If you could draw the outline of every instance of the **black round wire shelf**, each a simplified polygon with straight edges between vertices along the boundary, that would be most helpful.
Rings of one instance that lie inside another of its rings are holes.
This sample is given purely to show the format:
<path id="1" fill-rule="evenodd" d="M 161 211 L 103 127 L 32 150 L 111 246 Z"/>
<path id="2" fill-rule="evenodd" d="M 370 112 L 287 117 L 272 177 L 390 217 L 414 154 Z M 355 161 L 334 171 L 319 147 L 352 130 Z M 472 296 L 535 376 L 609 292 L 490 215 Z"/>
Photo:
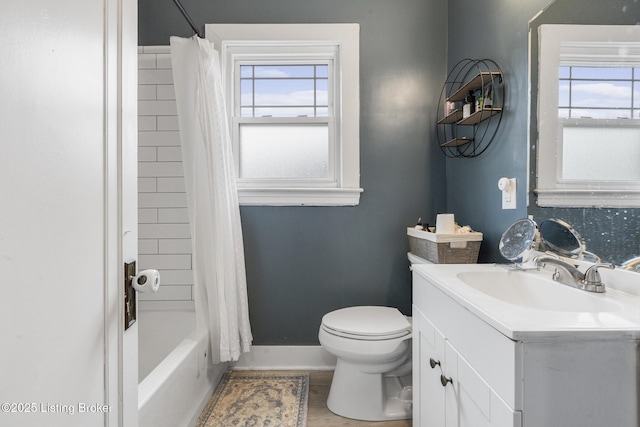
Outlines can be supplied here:
<path id="1" fill-rule="evenodd" d="M 476 157 L 484 153 L 494 140 L 496 136 L 501 123 L 505 97 L 505 86 L 501 69 L 494 60 L 486 59 L 463 59 L 457 63 L 449 73 L 441 92 L 438 104 L 438 114 L 442 117 L 437 124 L 437 137 L 440 148 L 447 157 L 454 158 L 464 157 L 471 158 Z M 492 95 L 492 102 L 490 106 L 483 105 L 470 115 L 464 116 L 462 104 L 468 91 L 478 90 L 485 95 L 490 88 Z"/>

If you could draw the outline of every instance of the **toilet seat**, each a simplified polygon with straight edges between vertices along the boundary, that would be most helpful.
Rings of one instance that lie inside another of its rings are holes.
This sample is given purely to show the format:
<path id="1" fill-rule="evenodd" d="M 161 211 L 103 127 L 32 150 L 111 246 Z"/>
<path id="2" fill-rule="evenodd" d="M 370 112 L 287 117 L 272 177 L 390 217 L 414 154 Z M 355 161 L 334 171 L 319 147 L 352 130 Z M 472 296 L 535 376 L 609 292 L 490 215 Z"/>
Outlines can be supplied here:
<path id="1" fill-rule="evenodd" d="M 365 335 L 351 334 L 339 331 L 334 330 L 323 325 L 323 330 L 332 335 L 355 340 L 374 341 L 379 341 L 400 338 L 411 334 L 411 331 L 406 331 L 400 332 L 396 334 L 386 335 Z"/>
<path id="2" fill-rule="evenodd" d="M 411 324 L 407 319 L 397 308 L 374 306 L 357 306 L 337 310 L 326 314 L 322 320 L 322 328 L 328 333 L 333 335 L 351 339 L 372 341 L 393 339 L 403 337 L 411 334 Z"/>

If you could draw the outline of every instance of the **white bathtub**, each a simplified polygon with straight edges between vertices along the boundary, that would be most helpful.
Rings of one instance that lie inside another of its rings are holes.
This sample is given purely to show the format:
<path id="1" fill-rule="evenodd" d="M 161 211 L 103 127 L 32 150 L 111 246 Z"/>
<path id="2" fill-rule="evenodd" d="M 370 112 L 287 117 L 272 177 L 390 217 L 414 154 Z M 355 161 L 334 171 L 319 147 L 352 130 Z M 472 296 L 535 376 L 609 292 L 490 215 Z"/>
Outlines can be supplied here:
<path id="1" fill-rule="evenodd" d="M 158 302 L 148 303 L 141 301 L 139 305 L 138 319 L 139 325 L 139 382 L 138 393 L 139 427 L 192 427 L 206 404 L 224 372 L 227 368 L 226 364 L 210 365 L 207 350 L 207 333 L 195 329 L 195 313 L 193 303 L 185 303 L 179 304 Z"/>

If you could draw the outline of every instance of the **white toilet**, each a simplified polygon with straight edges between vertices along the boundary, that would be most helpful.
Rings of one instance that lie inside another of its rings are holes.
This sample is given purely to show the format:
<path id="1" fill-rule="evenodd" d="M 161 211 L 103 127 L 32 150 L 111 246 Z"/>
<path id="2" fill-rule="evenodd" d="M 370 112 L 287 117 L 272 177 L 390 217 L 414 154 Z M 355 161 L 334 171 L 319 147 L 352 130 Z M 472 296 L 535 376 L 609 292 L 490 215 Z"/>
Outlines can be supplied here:
<path id="1" fill-rule="evenodd" d="M 349 418 L 368 421 L 379 421 L 412 418 L 412 394 L 411 321 L 395 308 L 374 306 L 358 306 L 345 308 L 330 312 L 323 317 L 319 333 L 319 340 L 324 349 L 338 358 L 327 403 L 329 409 L 336 414 Z M 411 265 L 431 262 L 409 252 L 407 255 Z"/>
<path id="2" fill-rule="evenodd" d="M 327 404 L 331 411 L 341 416 L 354 419 L 370 421 L 379 421 L 412 418 L 411 367 L 411 321 L 395 308 L 375 306 L 358 306 L 340 309 L 324 315 L 319 332 L 319 340 L 324 349 L 336 356 L 337 362 Z"/>

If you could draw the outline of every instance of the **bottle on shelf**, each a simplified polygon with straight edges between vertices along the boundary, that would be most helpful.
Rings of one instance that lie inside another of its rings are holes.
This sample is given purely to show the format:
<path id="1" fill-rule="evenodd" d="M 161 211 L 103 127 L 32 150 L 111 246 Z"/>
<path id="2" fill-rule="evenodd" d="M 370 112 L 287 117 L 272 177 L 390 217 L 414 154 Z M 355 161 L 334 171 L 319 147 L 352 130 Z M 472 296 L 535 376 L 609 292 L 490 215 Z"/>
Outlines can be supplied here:
<path id="1" fill-rule="evenodd" d="M 475 111 L 481 111 L 483 108 L 483 104 L 484 100 L 482 91 L 479 91 L 478 95 L 476 98 L 475 107 Z"/>
<path id="2" fill-rule="evenodd" d="M 448 100 L 446 101 L 445 102 L 444 117 L 448 116 L 453 110 L 453 102 Z"/>
<path id="3" fill-rule="evenodd" d="M 492 108 L 493 104 L 493 84 L 489 84 L 486 89 L 483 101 L 484 104 L 484 108 Z"/>
<path id="4" fill-rule="evenodd" d="M 476 103 L 476 99 L 473 91 L 471 89 L 465 98 L 465 103 L 463 107 L 463 119 L 468 117 L 475 112 Z"/>

